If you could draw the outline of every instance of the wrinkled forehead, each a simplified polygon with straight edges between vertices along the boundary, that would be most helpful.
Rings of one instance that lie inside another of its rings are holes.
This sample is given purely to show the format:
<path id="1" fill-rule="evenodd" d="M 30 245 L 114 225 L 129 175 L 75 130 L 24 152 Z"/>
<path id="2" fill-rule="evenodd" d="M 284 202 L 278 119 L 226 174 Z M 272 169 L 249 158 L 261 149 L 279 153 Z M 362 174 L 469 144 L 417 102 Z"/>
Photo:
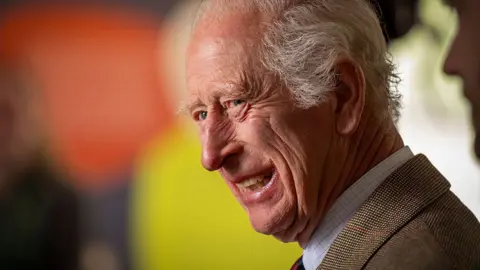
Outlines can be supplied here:
<path id="1" fill-rule="evenodd" d="M 196 38 L 190 41 L 186 57 L 186 64 L 187 72 L 192 71 L 201 71 L 201 69 L 195 70 L 196 69 L 207 64 L 212 64 L 215 66 L 225 68 L 223 63 L 232 65 L 234 64 L 238 64 L 245 61 L 249 56 L 249 49 L 243 40 L 236 38 L 213 36 L 209 36 L 205 36 Z"/>
<path id="2" fill-rule="evenodd" d="M 262 32 L 266 24 L 267 19 L 263 13 L 254 9 L 225 9 L 221 12 L 216 12 L 216 8 L 212 7 L 212 8 L 202 13 L 202 15 L 195 25 L 192 34 L 189 45 L 193 45 L 206 41 L 214 39 L 219 40 L 223 40 L 226 42 L 245 43 L 246 45 L 258 42 Z"/>
<path id="3" fill-rule="evenodd" d="M 223 95 L 232 95 L 241 90 L 245 74 L 250 74 L 254 71 L 250 64 L 253 58 L 247 46 L 242 42 L 237 40 L 212 38 L 214 39 L 204 39 L 193 42 L 198 42 L 191 47 L 187 56 L 187 67 L 186 71 L 187 87 L 187 103 L 209 103 L 219 99 Z"/>
<path id="4" fill-rule="evenodd" d="M 252 47 L 256 45 L 260 39 L 263 22 L 262 17 L 256 12 L 247 11 L 243 12 L 235 12 L 233 11 L 219 16 L 212 12 L 208 12 L 203 15 L 201 20 L 199 20 L 194 29 L 190 40 L 187 52 L 187 56 L 206 48 L 210 47 L 216 49 L 228 49 L 231 47 L 237 50 L 241 49 L 244 47 Z"/>
<path id="5" fill-rule="evenodd" d="M 252 1 L 246 0 L 236 1 L 238 0 L 207 0 L 200 6 L 195 19 L 194 22 L 195 31 L 207 31 L 211 33 L 216 32 L 223 35 L 239 34 L 252 33 L 261 30 L 261 25 L 271 19 L 270 12 L 266 12 L 253 5 Z"/>
<path id="6" fill-rule="evenodd" d="M 253 66 L 258 65 L 258 57 L 256 57 L 258 51 L 259 37 L 257 29 L 259 26 L 248 19 L 252 14 L 231 14 L 220 19 L 210 20 L 206 17 L 201 21 L 197 25 L 188 46 L 186 59 L 187 93 L 188 99 L 201 99 L 203 95 L 210 94 L 214 92 L 224 91 L 231 92 L 231 89 L 239 89 L 238 84 L 241 84 L 242 75 L 253 72 Z"/>

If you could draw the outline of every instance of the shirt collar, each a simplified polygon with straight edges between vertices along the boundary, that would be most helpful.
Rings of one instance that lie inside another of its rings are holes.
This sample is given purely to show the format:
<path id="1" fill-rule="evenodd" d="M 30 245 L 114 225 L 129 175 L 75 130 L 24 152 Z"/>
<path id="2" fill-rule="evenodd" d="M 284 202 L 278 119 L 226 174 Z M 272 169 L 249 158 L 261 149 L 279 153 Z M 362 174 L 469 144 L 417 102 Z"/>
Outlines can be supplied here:
<path id="1" fill-rule="evenodd" d="M 327 253 L 329 248 L 340 233 L 345 227 L 347 223 L 356 211 L 367 199 L 380 184 L 391 174 L 397 169 L 414 156 L 409 147 L 406 146 L 401 149 L 380 163 L 364 175 L 346 190 L 335 202 L 325 216 L 308 243 L 304 251 L 303 258 L 303 262 L 306 270 L 314 270 L 319 266 Z"/>

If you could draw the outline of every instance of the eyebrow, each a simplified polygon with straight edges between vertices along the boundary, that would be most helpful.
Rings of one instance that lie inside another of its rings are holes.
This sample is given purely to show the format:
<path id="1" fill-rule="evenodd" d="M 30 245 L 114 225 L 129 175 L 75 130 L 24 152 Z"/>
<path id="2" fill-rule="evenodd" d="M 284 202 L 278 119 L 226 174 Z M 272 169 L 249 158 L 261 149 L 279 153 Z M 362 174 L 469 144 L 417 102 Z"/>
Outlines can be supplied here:
<path id="1" fill-rule="evenodd" d="M 192 102 L 185 102 L 185 101 L 181 103 L 180 104 L 176 112 L 176 114 L 181 115 L 186 115 L 191 114 L 194 109 L 201 106 L 205 106 L 204 105 L 199 99 L 196 100 Z"/>
<path id="2" fill-rule="evenodd" d="M 246 99 L 250 99 L 261 92 L 266 86 L 266 80 L 262 80 L 251 72 L 249 73 L 245 72 L 241 72 L 238 82 L 226 83 L 232 87 L 221 87 L 213 92 L 213 99 L 216 100 L 220 99 L 221 96 L 233 96 L 237 93 L 243 93 L 242 96 L 245 96 Z M 183 102 L 179 107 L 176 113 L 183 114 L 191 114 L 196 108 L 206 106 L 199 98 L 194 100 L 189 102 Z"/>

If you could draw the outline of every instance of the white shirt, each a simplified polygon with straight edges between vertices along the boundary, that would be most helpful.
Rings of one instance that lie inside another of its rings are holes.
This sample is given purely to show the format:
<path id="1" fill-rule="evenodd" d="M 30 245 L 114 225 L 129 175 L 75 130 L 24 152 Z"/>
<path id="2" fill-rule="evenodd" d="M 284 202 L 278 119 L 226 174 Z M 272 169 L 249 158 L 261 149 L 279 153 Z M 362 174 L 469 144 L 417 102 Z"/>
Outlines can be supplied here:
<path id="1" fill-rule="evenodd" d="M 334 241 L 352 217 L 356 211 L 368 198 L 383 181 L 398 168 L 414 156 L 410 148 L 406 146 L 389 157 L 380 163 L 364 175 L 351 186 L 337 199 L 320 224 L 309 241 L 303 253 L 303 263 L 306 270 L 315 270 L 321 263 Z"/>

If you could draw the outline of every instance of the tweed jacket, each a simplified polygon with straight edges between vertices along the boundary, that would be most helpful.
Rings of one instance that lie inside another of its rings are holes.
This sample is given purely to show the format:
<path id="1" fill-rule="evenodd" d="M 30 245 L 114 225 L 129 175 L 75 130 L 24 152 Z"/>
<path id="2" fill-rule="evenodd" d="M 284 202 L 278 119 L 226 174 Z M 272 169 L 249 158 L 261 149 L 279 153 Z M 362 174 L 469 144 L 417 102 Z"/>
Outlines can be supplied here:
<path id="1" fill-rule="evenodd" d="M 317 270 L 330 269 L 434 269 L 480 269 L 480 223 L 472 213 L 450 190 L 450 184 L 435 168 L 424 155 L 417 155 L 389 176 L 374 192 L 358 210 L 331 246 L 326 256 Z"/>

